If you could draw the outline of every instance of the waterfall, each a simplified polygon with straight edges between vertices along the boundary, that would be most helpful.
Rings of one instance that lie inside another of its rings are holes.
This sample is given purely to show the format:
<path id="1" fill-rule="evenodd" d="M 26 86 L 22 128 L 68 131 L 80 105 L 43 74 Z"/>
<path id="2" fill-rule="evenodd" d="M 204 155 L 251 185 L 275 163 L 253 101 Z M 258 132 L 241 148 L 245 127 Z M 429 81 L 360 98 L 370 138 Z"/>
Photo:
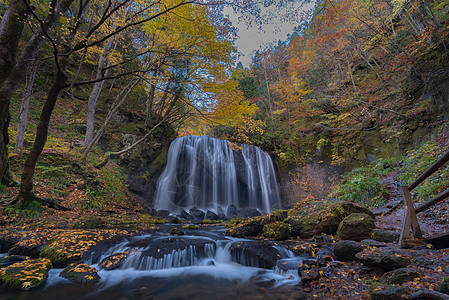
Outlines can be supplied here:
<path id="1" fill-rule="evenodd" d="M 154 205 L 155 209 L 162 209 L 174 212 L 195 207 L 206 210 L 219 211 L 226 210 L 229 205 L 234 205 L 238 208 L 255 208 L 262 212 L 269 213 L 271 209 L 280 207 L 280 200 L 276 178 L 272 161 L 269 155 L 255 146 L 249 145 L 239 145 L 240 150 L 235 150 L 230 147 L 229 142 L 204 136 L 186 136 L 175 139 L 171 144 L 168 155 L 167 164 L 158 182 Z"/>

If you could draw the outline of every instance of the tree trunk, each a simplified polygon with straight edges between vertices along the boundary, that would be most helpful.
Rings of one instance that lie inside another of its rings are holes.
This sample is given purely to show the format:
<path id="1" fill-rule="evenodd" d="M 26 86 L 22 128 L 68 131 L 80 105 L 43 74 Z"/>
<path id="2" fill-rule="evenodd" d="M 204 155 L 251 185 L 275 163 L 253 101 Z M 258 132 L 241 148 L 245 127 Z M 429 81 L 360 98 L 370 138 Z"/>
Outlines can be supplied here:
<path id="1" fill-rule="evenodd" d="M 7 9 L 0 23 L 0 83 L 3 83 L 10 75 L 13 68 L 18 47 L 18 43 L 24 27 L 24 23 L 27 17 L 27 8 L 25 2 L 22 0 L 11 0 Z M 10 119 L 9 108 L 10 99 L 4 98 L 0 93 L 0 184 L 10 185 L 14 184 L 9 171 L 9 158 L 7 146 L 9 142 L 9 138 L 8 131 Z"/>
<path id="2" fill-rule="evenodd" d="M 86 133 L 84 143 L 85 146 L 89 145 L 92 140 L 94 131 L 95 115 L 95 107 L 100 95 L 104 82 L 104 80 L 95 83 L 92 89 L 88 102 L 88 109 L 86 125 Z M 103 72 L 105 65 L 107 62 L 107 55 L 112 48 L 113 41 L 112 40 L 104 46 L 102 53 L 99 60 L 96 76 L 96 80 L 103 78 Z"/>
<path id="3" fill-rule="evenodd" d="M 36 73 L 38 65 L 37 61 L 35 60 L 32 65 L 30 76 L 26 84 L 24 97 L 22 101 L 18 126 L 17 133 L 15 148 L 15 152 L 21 159 L 23 152 L 23 146 L 24 142 L 28 111 L 29 109 L 29 105 L 31 98 L 33 94 L 33 87 Z"/>
<path id="4" fill-rule="evenodd" d="M 67 80 L 66 74 L 60 69 L 56 72 L 56 76 L 52 86 L 47 95 L 47 98 L 42 109 L 40 120 L 37 129 L 35 141 L 31 150 L 25 162 L 21 179 L 18 205 L 22 208 L 27 207 L 35 197 L 33 191 L 33 176 L 35 171 L 36 163 L 44 147 L 47 140 L 49 123 L 54 108 L 59 94 L 64 87 Z"/>
<path id="5" fill-rule="evenodd" d="M 7 9 L 0 23 L 0 83 L 4 81 L 9 75 L 13 68 L 16 55 L 18 48 L 18 43 L 24 27 L 25 21 L 27 17 L 27 7 L 24 0 L 11 0 Z"/>
<path id="6" fill-rule="evenodd" d="M 14 44 L 13 37 L 19 38 L 18 34 L 22 32 L 22 28 L 17 24 L 14 26 L 8 25 L 6 20 L 10 17 L 5 14 L 0 25 L 0 95 L 0 182 L 3 184 L 11 185 L 13 182 L 9 173 L 9 167 L 7 146 L 9 142 L 8 132 L 9 124 L 9 106 L 12 96 L 23 81 L 29 68 L 30 62 L 36 59 L 40 47 L 44 39 L 44 33 L 53 27 L 63 11 L 67 9 L 74 0 L 61 0 L 56 5 L 55 9 L 47 16 L 42 25 L 31 38 L 24 47 L 19 58 L 14 66 L 5 64 L 5 57 L 9 55 L 4 56 L 5 46 L 9 47 L 11 53 L 15 53 L 16 49 L 11 48 Z M 9 6 L 25 3 L 23 0 L 12 0 Z M 8 28 L 15 30 L 14 34 L 8 34 Z M 25 20 L 26 16 L 25 11 L 22 10 L 22 16 Z M 9 73 L 3 68 L 9 67 Z M 18 22 L 17 18 L 12 20 Z M 5 78 L 2 77 L 6 74 Z"/>

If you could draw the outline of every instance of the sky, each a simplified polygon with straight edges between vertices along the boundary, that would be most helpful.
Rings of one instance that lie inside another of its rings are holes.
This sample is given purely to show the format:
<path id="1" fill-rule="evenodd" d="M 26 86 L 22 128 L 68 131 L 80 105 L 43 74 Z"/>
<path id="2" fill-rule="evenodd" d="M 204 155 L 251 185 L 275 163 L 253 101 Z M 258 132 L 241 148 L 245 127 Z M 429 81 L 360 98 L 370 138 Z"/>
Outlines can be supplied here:
<path id="1" fill-rule="evenodd" d="M 312 10 L 316 2 L 312 0 L 308 3 L 301 3 L 301 1 L 293 1 L 284 8 L 268 7 L 270 8 L 262 8 L 262 15 L 267 24 L 262 24 L 260 29 L 258 24 L 253 24 L 249 29 L 245 22 L 239 20 L 239 15 L 230 9 L 224 11 L 237 29 L 238 38 L 235 43 L 237 49 L 241 54 L 239 59 L 245 68 L 250 66 L 253 56 L 256 51 L 266 48 L 273 43 L 277 44 L 279 40 L 283 41 L 287 40 L 288 35 L 293 33 L 294 28 L 300 25 L 305 20 L 310 19 L 306 17 Z"/>

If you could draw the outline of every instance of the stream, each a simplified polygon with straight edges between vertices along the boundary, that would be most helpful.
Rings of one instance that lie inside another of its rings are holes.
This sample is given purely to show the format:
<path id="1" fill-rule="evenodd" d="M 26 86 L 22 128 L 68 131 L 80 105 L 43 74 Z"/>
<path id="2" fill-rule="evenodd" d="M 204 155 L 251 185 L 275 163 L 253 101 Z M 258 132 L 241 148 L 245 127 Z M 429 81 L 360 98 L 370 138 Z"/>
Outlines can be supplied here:
<path id="1" fill-rule="evenodd" d="M 224 235 L 225 229 L 221 226 L 201 226 L 196 230 L 187 230 L 178 225 L 161 225 L 155 230 L 147 234 L 133 237 L 95 247 L 84 256 L 84 262 L 96 268 L 101 279 L 97 284 L 75 284 L 59 275 L 62 269 L 51 269 L 45 287 L 33 291 L 23 292 L 0 289 L 0 299 L 107 299 L 266 299 L 276 295 L 278 289 L 295 286 L 299 283 L 300 279 L 297 274 L 297 268 L 303 258 L 297 256 L 283 246 L 274 242 L 232 238 Z M 105 270 L 98 266 L 101 261 L 113 254 L 128 251 L 129 255 L 117 269 Z M 169 233 L 174 228 L 181 229 L 185 234 L 180 236 Z"/>

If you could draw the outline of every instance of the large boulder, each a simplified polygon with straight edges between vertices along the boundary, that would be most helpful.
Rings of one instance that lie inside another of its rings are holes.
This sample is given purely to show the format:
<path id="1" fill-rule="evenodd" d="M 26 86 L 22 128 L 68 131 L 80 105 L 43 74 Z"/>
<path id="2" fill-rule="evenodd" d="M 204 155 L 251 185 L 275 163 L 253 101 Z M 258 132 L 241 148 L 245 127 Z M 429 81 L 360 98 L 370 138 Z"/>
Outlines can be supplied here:
<path id="1" fill-rule="evenodd" d="M 200 220 L 200 221 L 204 220 L 205 214 L 203 211 L 195 207 L 189 210 L 189 214 L 196 220 Z"/>
<path id="2" fill-rule="evenodd" d="M 295 207 L 288 212 L 288 218 L 292 220 L 287 220 L 290 224 L 294 222 L 296 228 L 300 228 L 300 237 L 311 237 L 319 233 L 335 234 L 341 221 L 346 217 L 352 213 L 364 213 L 370 216 L 374 219 L 374 214 L 368 209 L 357 204 L 336 199 L 326 199 L 317 201 L 307 200 L 298 202 Z"/>
<path id="3" fill-rule="evenodd" d="M 2 284 L 6 287 L 18 290 L 27 290 L 35 288 L 44 285 L 47 279 L 49 270 L 52 266 L 51 260 L 44 258 L 39 259 L 31 259 L 20 262 L 15 263 L 5 268 L 0 269 L 0 281 L 4 283 Z"/>
<path id="4" fill-rule="evenodd" d="M 374 223 L 374 219 L 370 216 L 364 213 L 352 213 L 343 219 L 340 223 L 337 230 L 337 235 L 340 239 L 345 240 L 349 240 L 360 241 L 370 237 L 372 232 L 375 227 Z"/>

